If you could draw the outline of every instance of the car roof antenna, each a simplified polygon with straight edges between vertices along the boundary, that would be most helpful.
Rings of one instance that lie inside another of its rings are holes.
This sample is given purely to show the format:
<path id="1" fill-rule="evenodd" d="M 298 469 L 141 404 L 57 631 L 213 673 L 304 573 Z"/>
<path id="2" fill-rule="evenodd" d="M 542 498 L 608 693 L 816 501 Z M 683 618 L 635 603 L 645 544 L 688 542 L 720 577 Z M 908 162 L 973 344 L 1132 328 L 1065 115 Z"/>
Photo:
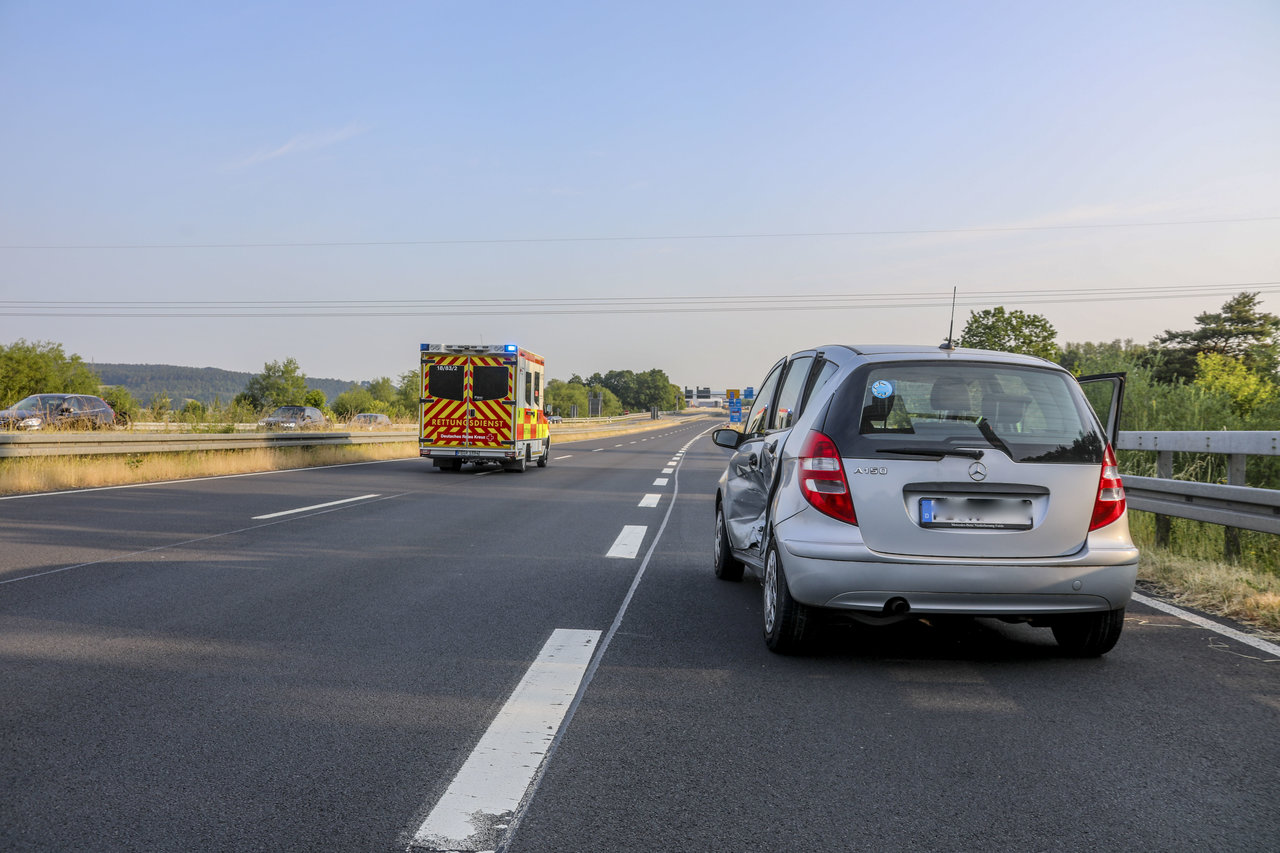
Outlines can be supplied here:
<path id="1" fill-rule="evenodd" d="M 954 321 L 957 287 L 953 287 L 953 298 L 952 302 L 950 322 L 947 339 L 940 345 L 939 349 L 946 351 L 952 351 L 956 348 L 953 339 Z"/>

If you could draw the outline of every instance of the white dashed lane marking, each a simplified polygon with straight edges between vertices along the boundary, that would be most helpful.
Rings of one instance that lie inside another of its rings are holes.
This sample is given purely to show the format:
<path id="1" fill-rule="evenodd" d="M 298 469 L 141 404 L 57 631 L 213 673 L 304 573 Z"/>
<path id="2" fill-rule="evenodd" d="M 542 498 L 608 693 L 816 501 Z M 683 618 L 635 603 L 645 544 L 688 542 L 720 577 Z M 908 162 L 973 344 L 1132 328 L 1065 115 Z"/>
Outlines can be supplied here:
<path id="1" fill-rule="evenodd" d="M 639 507 L 650 508 L 657 507 L 661 498 L 661 494 L 646 494 L 642 499 L 638 505 Z"/>
<path id="2" fill-rule="evenodd" d="M 369 494 L 361 496 L 315 505 L 284 511 L 252 517 L 255 520 L 264 520 L 331 507 L 358 501 L 366 500 L 378 497 L 378 494 Z"/>
<path id="3" fill-rule="evenodd" d="M 605 557 L 612 558 L 631 559 L 636 556 L 643 542 L 647 529 L 647 525 L 625 525 Z"/>
<path id="4" fill-rule="evenodd" d="M 556 629 L 442 796 L 415 834 L 410 849 L 416 851 L 493 850 L 501 843 L 512 815 L 526 796 L 576 696 L 600 638 L 601 631 Z"/>

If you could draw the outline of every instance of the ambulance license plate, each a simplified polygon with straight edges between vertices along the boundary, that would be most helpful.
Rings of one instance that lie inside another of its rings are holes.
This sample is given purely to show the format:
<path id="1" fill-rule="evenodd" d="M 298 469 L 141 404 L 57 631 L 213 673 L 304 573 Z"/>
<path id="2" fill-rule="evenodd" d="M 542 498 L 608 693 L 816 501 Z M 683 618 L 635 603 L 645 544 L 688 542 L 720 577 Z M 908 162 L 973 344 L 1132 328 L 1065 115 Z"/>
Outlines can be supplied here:
<path id="1" fill-rule="evenodd" d="M 922 527 L 936 529 L 969 529 L 1028 530 L 1032 528 L 1032 503 L 1029 499 L 948 497 L 944 498 L 921 498 L 919 504 L 919 522 Z"/>

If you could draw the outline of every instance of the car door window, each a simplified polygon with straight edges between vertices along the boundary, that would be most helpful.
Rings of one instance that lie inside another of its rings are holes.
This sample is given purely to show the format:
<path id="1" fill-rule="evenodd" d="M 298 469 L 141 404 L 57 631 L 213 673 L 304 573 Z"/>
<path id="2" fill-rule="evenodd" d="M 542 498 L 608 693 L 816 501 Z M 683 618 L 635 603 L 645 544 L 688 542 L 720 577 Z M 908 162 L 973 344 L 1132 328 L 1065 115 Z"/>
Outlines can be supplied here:
<path id="1" fill-rule="evenodd" d="M 838 365 L 834 362 L 820 358 L 818 370 L 811 372 L 811 379 L 801 404 L 802 411 L 812 396 L 827 383 L 838 370 Z"/>
<path id="2" fill-rule="evenodd" d="M 785 364 L 779 363 L 770 373 L 761 385 L 754 402 L 747 416 L 744 432 L 747 436 L 762 433 L 768 428 L 774 394 Z"/>
<path id="3" fill-rule="evenodd" d="M 772 430 L 790 429 L 799 413 L 802 397 L 813 361 L 813 356 L 802 356 L 793 359 L 788 365 L 778 398 L 777 404 L 768 428 Z"/>

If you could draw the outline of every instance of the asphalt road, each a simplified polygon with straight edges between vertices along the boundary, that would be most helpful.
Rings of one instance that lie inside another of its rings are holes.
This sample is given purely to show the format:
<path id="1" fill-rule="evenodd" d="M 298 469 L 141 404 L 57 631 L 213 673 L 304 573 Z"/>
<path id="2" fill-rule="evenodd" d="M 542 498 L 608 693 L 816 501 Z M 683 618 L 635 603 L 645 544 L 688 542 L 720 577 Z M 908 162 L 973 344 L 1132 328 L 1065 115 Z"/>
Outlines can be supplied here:
<path id="1" fill-rule="evenodd" d="M 760 637 L 759 584 L 718 582 L 711 572 L 712 495 L 726 455 L 701 436 L 705 421 L 640 435 L 556 445 L 548 469 L 448 473 L 411 460 L 0 500 L 0 851 L 391 851 L 409 848 L 463 783 L 480 745 L 509 712 L 553 635 L 589 636 L 596 654 L 585 668 L 553 660 L 548 671 L 576 671 L 577 700 L 552 702 L 564 723 L 544 723 L 543 748 L 514 762 L 533 782 L 522 804 L 496 822 L 484 848 L 510 851 L 1081 850 L 1278 850 L 1280 842 L 1280 658 L 1136 603 L 1117 649 L 1098 660 L 1060 656 L 1048 631 L 985 621 L 829 629 L 808 657 L 769 654 Z M 644 527 L 627 555 L 624 528 Z"/>

